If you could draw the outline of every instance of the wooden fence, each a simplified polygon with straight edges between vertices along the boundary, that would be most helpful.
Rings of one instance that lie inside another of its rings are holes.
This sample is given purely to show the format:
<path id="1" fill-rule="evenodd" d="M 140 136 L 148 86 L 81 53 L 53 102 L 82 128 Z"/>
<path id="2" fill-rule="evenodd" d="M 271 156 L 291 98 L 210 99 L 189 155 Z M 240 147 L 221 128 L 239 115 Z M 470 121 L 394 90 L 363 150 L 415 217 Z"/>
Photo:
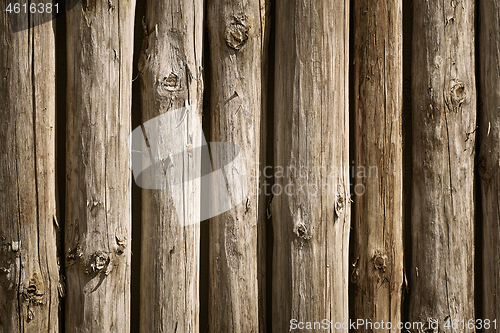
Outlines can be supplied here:
<path id="1" fill-rule="evenodd" d="M 38 0 L 1 1 L 0 9 L 0 332 L 375 332 L 500 332 L 500 4 L 495 0 L 470 1 L 336 0 L 162 0 L 69 0 L 60 3 Z M 217 174 L 224 186 L 213 185 Z"/>

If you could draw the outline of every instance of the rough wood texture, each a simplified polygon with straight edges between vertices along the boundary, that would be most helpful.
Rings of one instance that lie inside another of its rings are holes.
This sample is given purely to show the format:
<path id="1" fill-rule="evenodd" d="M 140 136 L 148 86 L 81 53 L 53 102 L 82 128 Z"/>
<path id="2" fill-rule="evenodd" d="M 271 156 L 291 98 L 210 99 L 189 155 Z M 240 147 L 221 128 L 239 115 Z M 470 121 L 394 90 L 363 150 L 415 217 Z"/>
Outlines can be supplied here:
<path id="1" fill-rule="evenodd" d="M 130 162 L 131 98 L 133 37 L 135 1 L 131 0 L 118 2 L 103 0 L 79 2 L 67 15 L 68 78 L 67 83 L 67 174 L 65 252 L 67 281 L 66 320 L 65 332 L 128 332 L 130 317 L 130 296 L 131 189 Z"/>
<path id="2" fill-rule="evenodd" d="M 483 234 L 483 309 L 482 318 L 491 320 L 500 318 L 500 268 L 498 261 L 500 254 L 500 43 L 500 3 L 495 0 L 486 0 L 478 3 L 479 9 L 479 53 L 480 73 L 479 83 L 481 88 L 480 119 L 479 129 L 480 137 L 480 147 L 479 172 L 481 179 L 481 185 L 483 218 L 482 222 Z"/>
<path id="3" fill-rule="evenodd" d="M 259 186 L 260 138 L 261 125 L 262 47 L 265 20 L 261 16 L 261 2 L 257 0 L 246 0 L 238 2 L 226 0 L 211 0 L 207 3 L 208 13 L 209 40 L 211 55 L 211 142 L 229 142 L 239 146 L 246 168 L 248 195 L 246 199 L 231 210 L 210 220 L 210 257 L 209 326 L 210 332 L 258 332 L 259 328 L 258 312 L 257 229 L 259 214 L 257 191 Z M 211 156 L 216 160 L 213 164 L 220 164 L 227 156 Z M 231 188 L 231 192 L 240 192 L 241 188 Z M 216 206 L 223 203 L 216 199 Z M 241 170 L 236 171 L 241 175 Z"/>
<path id="4" fill-rule="evenodd" d="M 474 44 L 474 1 L 434 1 L 414 0 L 414 11 L 412 73 L 413 170 L 412 233 L 412 266 L 407 270 L 411 273 L 410 290 L 410 312 L 409 320 L 425 322 L 427 329 L 433 321 L 439 320 L 439 332 L 475 332 L 468 328 L 444 328 L 445 320 L 465 320 L 474 319 L 474 170 L 476 115 L 476 98 Z"/>
<path id="5" fill-rule="evenodd" d="M 156 117 L 174 112 L 185 106 L 189 106 L 191 110 L 173 123 L 159 123 L 153 127 L 158 133 L 165 146 L 149 141 L 153 156 L 164 156 L 179 148 L 170 164 L 164 163 L 161 180 L 171 184 L 182 179 L 183 183 L 182 190 L 174 191 L 170 188 L 160 189 L 143 189 L 142 196 L 141 313 L 141 332 L 199 332 L 199 260 L 200 182 L 199 178 L 200 160 L 199 147 L 202 143 L 201 120 L 202 94 L 203 90 L 202 63 L 203 1 L 166 1 L 148 0 L 144 24 L 145 36 L 139 67 L 141 81 L 142 111 L 143 123 Z M 183 198 L 181 202 L 175 202 L 175 196 Z M 172 138 L 168 133 L 176 133 Z"/>
<path id="6" fill-rule="evenodd" d="M 0 332 L 59 332 L 58 314 L 59 300 L 59 271 L 56 244 L 56 234 L 58 230 L 56 213 L 55 150 L 55 27 L 54 20 L 38 26 L 41 16 L 34 15 L 30 16 L 31 27 L 15 33 L 11 25 L 16 22 L 9 19 L 5 10 L 5 2 L 0 2 L 0 111 L 1 120 L 0 131 L 0 302 Z M 28 14 L 17 14 L 16 20 L 28 20 Z"/>
<path id="7" fill-rule="evenodd" d="M 327 319 L 336 322 L 348 322 L 348 254 L 350 219 L 350 204 L 348 158 L 348 109 L 349 1 L 316 1 L 310 2 L 282 0 L 277 2 L 276 19 L 275 130 L 275 179 L 274 198 L 271 205 L 274 230 L 273 288 L 273 332 L 289 332 L 290 320 L 313 321 Z M 300 332 L 313 332 L 313 329 L 305 329 Z"/>
<path id="8" fill-rule="evenodd" d="M 354 92 L 355 128 L 354 187 L 353 200 L 356 209 L 354 231 L 354 267 L 351 277 L 355 291 L 354 308 L 354 319 L 369 319 L 373 322 L 392 322 L 394 326 L 391 332 L 399 332 L 395 324 L 401 321 L 401 295 L 403 278 L 402 191 L 402 44 L 402 1 L 378 1 L 360 0 L 354 2 Z M 361 332 L 372 332 L 363 328 Z"/>

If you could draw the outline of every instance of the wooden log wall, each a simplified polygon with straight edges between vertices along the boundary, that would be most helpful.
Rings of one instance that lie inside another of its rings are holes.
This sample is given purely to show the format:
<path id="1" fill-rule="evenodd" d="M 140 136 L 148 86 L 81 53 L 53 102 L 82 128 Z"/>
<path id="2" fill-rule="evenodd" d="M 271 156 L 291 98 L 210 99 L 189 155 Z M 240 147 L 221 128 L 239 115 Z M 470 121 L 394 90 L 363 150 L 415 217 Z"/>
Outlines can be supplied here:
<path id="1" fill-rule="evenodd" d="M 500 330 L 500 213 L 500 5 L 495 1 L 396 1 L 200 0 L 157 1 L 73 0 L 47 5 L 47 1 L 0 1 L 0 332 L 315 332 L 380 331 L 391 332 L 487 332 Z M 140 204 L 132 205 L 132 181 L 142 188 Z M 142 251 L 132 266 L 132 243 Z M 131 128 L 132 115 L 142 120 L 139 127 Z M 58 119 L 66 119 L 66 129 L 57 128 Z M 222 187 L 209 176 L 218 172 Z M 56 58 L 56 50 L 66 47 L 64 56 Z M 66 168 L 55 169 L 61 159 L 66 161 Z M 411 72 L 411 80 L 403 81 L 403 72 Z M 208 228 L 199 228 L 203 219 L 208 219 Z M 410 24 L 413 34 L 402 32 Z"/>

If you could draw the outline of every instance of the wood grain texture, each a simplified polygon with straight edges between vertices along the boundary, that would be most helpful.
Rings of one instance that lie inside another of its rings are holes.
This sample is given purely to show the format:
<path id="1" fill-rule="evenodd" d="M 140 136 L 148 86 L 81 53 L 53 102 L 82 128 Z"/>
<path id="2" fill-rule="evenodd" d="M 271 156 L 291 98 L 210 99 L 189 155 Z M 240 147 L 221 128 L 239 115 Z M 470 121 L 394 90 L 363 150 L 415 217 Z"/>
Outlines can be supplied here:
<path id="1" fill-rule="evenodd" d="M 401 321 L 401 296 L 403 280 L 403 265 L 402 226 L 403 214 L 402 189 L 403 185 L 402 152 L 402 1 L 376 1 L 360 0 L 354 2 L 354 102 L 355 122 L 354 191 L 353 198 L 355 209 L 353 267 L 351 278 L 354 289 L 354 319 L 369 319 L 373 322 L 392 322 L 394 326 L 391 332 L 399 332 L 395 324 Z M 363 327 L 360 332 L 372 332 Z"/>
<path id="2" fill-rule="evenodd" d="M 65 332 L 128 332 L 130 328 L 130 278 L 131 206 L 130 136 L 131 128 L 131 100 L 133 33 L 135 1 L 131 0 L 117 2 L 104 0 L 78 2 L 67 14 L 67 56 L 68 68 L 67 91 L 67 154 L 65 256 L 67 291 Z"/>
<path id="3" fill-rule="evenodd" d="M 59 332 L 59 269 L 56 240 L 58 230 L 56 209 L 55 150 L 55 114 L 56 110 L 55 83 L 55 22 L 47 19 L 45 24 L 40 24 L 41 17 L 36 15 L 18 14 L 12 21 L 7 15 L 3 1 L 0 5 L 0 114 L 2 120 L 0 126 L 0 311 L 0 332 Z M 29 29 L 13 32 L 14 24 L 26 25 L 29 19 Z"/>
<path id="4" fill-rule="evenodd" d="M 474 220 L 475 216 L 474 193 L 474 171 L 476 116 L 476 101 L 474 39 L 475 27 L 475 1 L 461 1 L 441 2 L 414 0 L 412 74 L 413 172 L 412 225 L 412 266 L 407 271 L 411 273 L 410 288 L 410 309 L 409 320 L 425 322 L 425 329 L 432 329 L 430 322 L 440 321 L 439 332 L 475 332 L 468 328 L 453 329 L 444 327 L 445 320 L 475 319 L 474 302 Z"/>
<path id="5" fill-rule="evenodd" d="M 281 0 L 277 2 L 276 17 L 275 120 L 274 132 L 275 155 L 275 192 L 271 207 L 274 229 L 273 292 L 273 332 L 289 332 L 290 320 L 307 321 L 329 320 L 334 322 L 348 322 L 348 270 L 350 218 L 349 162 L 348 72 L 349 48 L 349 1 L 314 1 L 310 2 Z M 315 329 L 305 329 L 301 332 L 313 332 Z"/>
<path id="6" fill-rule="evenodd" d="M 482 292 L 483 308 L 482 318 L 491 320 L 500 318 L 500 268 L 498 260 L 500 256 L 500 2 L 493 0 L 478 1 L 479 11 L 479 58 L 480 70 L 479 74 L 480 96 L 480 116 L 479 131 L 480 135 L 479 150 L 479 171 L 481 182 L 482 206 L 482 218 L 483 238 L 483 288 Z"/>
<path id="7" fill-rule="evenodd" d="M 201 168 L 200 151 L 195 148 L 202 144 L 201 119 L 203 85 L 202 64 L 203 1 L 166 1 L 148 0 L 144 22 L 145 36 L 139 66 L 141 81 L 142 112 L 143 122 L 154 121 L 155 117 L 167 115 L 185 106 L 189 106 L 191 110 L 175 123 L 159 123 L 155 128 L 161 137 L 170 133 L 178 133 L 162 146 L 149 142 L 152 154 L 156 156 L 168 153 L 179 147 L 183 152 L 176 155 L 170 166 L 165 163 L 161 179 L 168 183 L 183 180 L 182 190 L 173 191 L 172 187 L 161 189 L 142 189 L 141 309 L 140 314 L 141 332 L 199 332 L 199 311 L 200 191 L 199 169 Z M 182 197 L 182 202 L 175 202 L 175 196 Z"/>
<path id="8" fill-rule="evenodd" d="M 262 48 L 265 19 L 261 17 L 261 0 L 246 0 L 238 2 L 226 0 L 211 0 L 207 2 L 211 71 L 211 142 L 227 142 L 239 145 L 245 166 L 248 194 L 247 198 L 230 210 L 210 220 L 210 251 L 209 328 L 210 332 L 259 332 L 259 318 L 258 313 L 257 230 L 259 211 L 257 191 L 259 187 L 259 176 L 262 93 Z M 216 164 L 223 165 L 222 161 L 227 156 L 212 156 Z M 243 189 L 239 187 L 233 187 L 230 192 L 237 193 Z M 216 198 L 216 205 L 221 204 L 220 199 Z"/>

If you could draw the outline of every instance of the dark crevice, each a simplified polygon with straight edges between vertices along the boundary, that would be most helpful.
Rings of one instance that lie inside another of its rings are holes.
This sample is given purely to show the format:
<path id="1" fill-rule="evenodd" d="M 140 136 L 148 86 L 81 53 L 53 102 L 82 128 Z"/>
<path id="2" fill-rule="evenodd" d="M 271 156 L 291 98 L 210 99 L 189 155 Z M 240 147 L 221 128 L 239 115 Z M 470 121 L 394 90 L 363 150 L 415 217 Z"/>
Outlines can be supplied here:
<path id="1" fill-rule="evenodd" d="M 270 26 L 267 49 L 264 53 L 268 58 L 263 60 L 268 62 L 267 73 L 264 73 L 263 81 L 268 82 L 262 87 L 266 87 L 267 98 L 265 107 L 265 121 L 266 127 L 264 128 L 266 140 L 261 146 L 265 148 L 265 155 L 263 159 L 265 163 L 261 164 L 261 169 L 268 165 L 274 165 L 274 115 L 275 53 L 276 38 L 275 34 L 276 28 L 276 2 L 271 0 L 269 8 Z M 268 333 L 272 333 L 272 283 L 273 261 L 274 233 L 272 216 L 268 215 L 268 206 L 271 199 L 271 194 L 265 197 L 265 207 L 258 207 L 265 211 L 262 215 L 265 219 L 265 223 L 262 237 L 265 237 L 265 241 L 261 243 L 265 248 L 258 251 L 265 251 L 265 262 L 260 264 L 265 264 L 265 295 L 260 295 L 260 297 L 265 297 L 266 308 L 264 317 L 266 321 L 264 327 Z M 273 176 L 270 180 L 271 184 L 274 184 L 274 172 Z M 267 189 L 261 187 L 264 195 Z"/>
<path id="2" fill-rule="evenodd" d="M 412 144 L 413 140 L 412 121 L 412 103 L 411 88 L 412 66 L 413 16 L 413 0 L 403 1 L 403 112 L 402 116 L 403 144 L 403 236 L 404 258 L 404 279 L 403 281 L 401 318 L 403 322 L 409 322 L 409 316 L 410 300 L 408 287 L 410 284 L 411 274 L 409 274 L 412 260 L 411 220 L 411 213 L 413 182 L 413 174 L 412 167 L 413 163 Z"/>
<path id="3" fill-rule="evenodd" d="M 66 173 L 66 96 L 67 74 L 66 33 L 66 16 L 61 14 L 56 16 L 55 24 L 56 28 L 55 33 L 55 43 L 56 48 L 55 52 L 56 72 L 56 116 L 55 132 L 56 184 L 56 200 L 57 218 L 60 230 L 57 237 L 57 245 L 58 259 L 60 267 L 60 283 L 62 288 L 65 288 L 65 275 L 66 277 L 64 258 L 65 220 Z M 65 332 L 65 297 L 60 297 L 60 317 L 59 332 Z M 66 13 L 65 1 L 59 3 L 59 13 Z"/>
<path id="4" fill-rule="evenodd" d="M 131 295 L 130 324 L 131 332 L 140 332 L 140 288 L 141 284 L 140 277 L 141 241 L 141 209 L 142 193 L 141 189 L 135 182 L 132 174 L 132 237 L 131 250 L 132 254 L 131 259 L 131 286 L 130 291 Z M 142 122 L 140 81 L 138 71 L 138 64 L 141 52 L 144 35 L 142 21 L 146 11 L 146 1 L 137 1 L 136 5 L 134 31 L 134 40 L 133 71 L 132 78 L 138 78 L 132 81 L 132 130 L 139 126 L 141 126 Z"/>
<path id="5" fill-rule="evenodd" d="M 353 69 L 355 45 L 354 30 L 354 10 L 355 0 L 350 0 L 349 23 L 350 30 L 349 47 L 349 76 L 348 74 L 349 85 L 349 159 L 348 163 L 350 190 L 352 200 L 356 200 L 356 198 L 352 198 L 354 191 L 355 179 L 354 175 L 351 171 L 354 165 L 353 161 L 355 156 L 355 111 L 354 107 L 355 103 L 355 94 L 354 90 L 355 84 L 353 74 Z M 349 310 L 348 308 L 349 318 L 356 318 L 355 307 L 355 286 L 352 282 L 350 277 L 352 276 L 353 267 L 351 264 L 356 261 L 354 250 L 355 246 L 355 236 L 354 232 L 355 220 L 355 215 L 354 202 L 352 202 L 351 217 L 350 223 L 351 227 L 349 237 L 349 247 L 348 288 Z M 350 331 L 354 331 L 351 328 Z"/>
<path id="6" fill-rule="evenodd" d="M 199 300 L 200 304 L 199 319 L 199 332 L 204 333 L 209 331 L 209 284 L 210 280 L 209 271 L 209 220 L 205 220 L 200 223 L 200 255 Z M 209 141 L 211 136 L 210 97 L 211 93 L 210 76 L 211 71 L 210 60 L 208 29 L 207 20 L 204 19 L 203 34 L 203 54 L 202 59 L 204 86 L 202 116 L 202 127 L 205 138 Z M 204 18 L 207 17 L 208 11 L 206 0 L 204 3 Z M 202 170 L 202 174 L 207 174 L 207 171 Z M 201 193 L 205 192 L 202 189 Z"/>
<path id="7" fill-rule="evenodd" d="M 475 251 L 474 264 L 474 286 L 475 294 L 474 296 L 475 318 L 483 319 L 483 254 L 483 227 L 482 223 L 483 219 L 481 187 L 481 178 L 479 174 L 480 159 L 480 141 L 482 129 L 479 125 L 481 122 L 482 113 L 481 111 L 482 107 L 480 77 L 480 34 L 480 11 L 481 1 L 476 1 L 475 16 L 477 18 L 475 22 L 476 35 L 475 42 L 475 61 L 476 95 L 477 99 L 476 110 L 477 117 L 476 122 L 477 125 L 475 145 L 475 158 L 474 179 L 475 187 L 474 200 L 475 210 L 474 247 Z M 480 328 L 477 333 L 484 332 Z"/>

